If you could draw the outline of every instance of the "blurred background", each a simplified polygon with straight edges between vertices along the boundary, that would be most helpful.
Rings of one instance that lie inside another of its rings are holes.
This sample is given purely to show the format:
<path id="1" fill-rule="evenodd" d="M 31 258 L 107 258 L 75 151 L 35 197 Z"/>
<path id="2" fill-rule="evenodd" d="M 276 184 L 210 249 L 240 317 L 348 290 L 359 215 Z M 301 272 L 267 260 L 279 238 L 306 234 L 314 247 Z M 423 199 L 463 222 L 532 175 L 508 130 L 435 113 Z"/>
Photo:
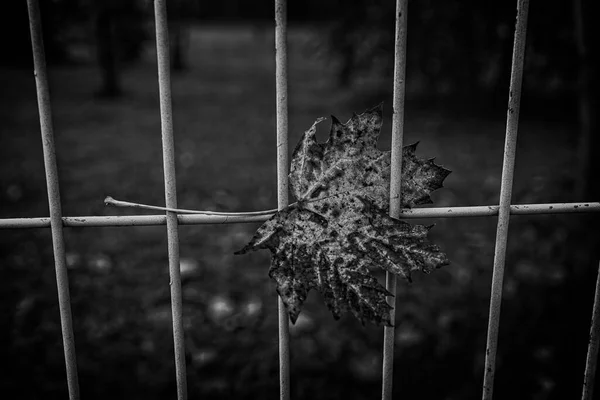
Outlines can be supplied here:
<path id="1" fill-rule="evenodd" d="M 41 0 L 64 216 L 139 214 L 143 211 L 104 207 L 103 197 L 164 205 L 159 109 L 152 1 Z M 276 208 L 274 33 L 272 1 L 168 1 L 173 73 L 172 80 L 179 206 L 183 208 L 225 211 L 250 211 Z M 408 51 L 405 144 L 421 141 L 417 153 L 454 171 L 434 197 L 435 206 L 498 205 L 516 2 L 412 0 L 408 7 Z M 65 232 L 80 384 L 84 399 L 176 399 L 165 226 L 114 228 L 67 228 Z M 495 386 L 497 399 L 563 399 L 580 397 L 599 252 L 598 217 L 590 214 L 516 216 L 511 219 Z M 232 255 L 250 239 L 258 224 L 180 227 L 189 398 L 278 398 L 277 320 L 275 287 L 268 277 L 269 253 Z M 591 15 L 586 2 L 531 1 L 513 203 L 598 201 L 597 81 Z M 496 218 L 437 219 L 429 237 L 447 253 L 452 264 L 428 276 L 416 275 L 412 284 L 398 282 L 394 388 L 397 398 L 476 399 L 481 393 Z M 333 114 L 343 121 L 384 100 L 384 122 L 379 148 L 390 148 L 394 21 L 394 1 L 289 1 L 290 149 L 316 118 Z M 0 230 L 0 390 L 26 399 L 67 397 L 67 392 L 50 232 L 46 229 Z M 24 0 L 4 3 L 0 17 L 0 218 L 48 216 L 48 211 L 26 6 Z M 291 386 L 293 399 L 377 398 L 381 391 L 382 328 L 361 325 L 349 315 L 335 323 L 316 292 L 312 292 L 297 323 L 292 327 Z M 325 141 L 329 127 L 320 123 L 318 137 Z"/>

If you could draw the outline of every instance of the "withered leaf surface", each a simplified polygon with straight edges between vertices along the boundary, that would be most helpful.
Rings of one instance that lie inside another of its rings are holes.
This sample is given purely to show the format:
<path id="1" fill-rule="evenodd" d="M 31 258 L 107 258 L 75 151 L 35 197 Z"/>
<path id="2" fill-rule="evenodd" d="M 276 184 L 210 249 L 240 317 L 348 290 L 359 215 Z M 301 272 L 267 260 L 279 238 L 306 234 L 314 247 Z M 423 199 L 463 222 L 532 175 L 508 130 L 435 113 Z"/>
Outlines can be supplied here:
<path id="1" fill-rule="evenodd" d="M 291 321 L 295 323 L 310 289 L 317 289 L 322 295 L 328 307 L 336 319 L 346 312 L 350 312 L 363 322 L 392 325 L 386 298 L 390 294 L 371 273 L 371 269 L 378 267 L 409 280 L 412 271 L 421 271 L 427 273 L 448 263 L 447 256 L 427 240 L 428 227 L 411 224 L 389 217 L 390 153 L 378 150 L 376 146 L 382 123 L 382 107 L 378 106 L 359 115 L 355 115 L 344 125 L 334 117 L 328 141 L 322 144 L 316 141 L 316 126 L 322 119 L 317 120 L 305 134 L 294 150 L 289 177 L 291 188 L 297 202 L 280 211 L 262 225 L 249 243 L 236 254 L 258 249 L 269 249 L 273 255 L 269 275 L 277 283 L 277 290 L 287 308 Z M 423 160 L 415 156 L 416 144 L 403 148 L 402 191 L 401 203 L 405 207 L 431 203 L 430 192 L 440 188 L 449 171 L 435 164 L 432 160 Z"/>

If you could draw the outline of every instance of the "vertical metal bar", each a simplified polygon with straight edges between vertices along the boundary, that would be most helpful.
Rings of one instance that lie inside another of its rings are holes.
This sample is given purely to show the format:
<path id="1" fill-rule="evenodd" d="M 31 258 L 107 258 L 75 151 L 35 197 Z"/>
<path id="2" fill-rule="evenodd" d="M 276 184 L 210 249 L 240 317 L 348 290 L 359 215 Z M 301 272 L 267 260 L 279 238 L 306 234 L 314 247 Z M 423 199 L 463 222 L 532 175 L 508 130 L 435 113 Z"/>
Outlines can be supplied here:
<path id="1" fill-rule="evenodd" d="M 593 397 L 594 383 L 596 374 L 596 370 L 600 338 L 600 265 L 599 267 L 596 285 L 595 294 L 591 324 L 585 372 L 583 385 L 582 400 L 591 400 Z"/>
<path id="2" fill-rule="evenodd" d="M 513 50 L 505 142 L 498 222 L 495 249 L 487 339 L 483 389 L 482 399 L 491 400 L 493 396 L 493 389 L 499 325 L 506 251 L 509 224 L 511 196 L 512 192 L 520 105 L 525 49 L 528 10 L 529 0 L 517 0 L 517 15 Z"/>
<path id="3" fill-rule="evenodd" d="M 401 209 L 401 190 L 403 138 L 404 128 L 405 82 L 406 58 L 407 18 L 407 0 L 397 0 L 395 18 L 395 42 L 393 96 L 393 110 L 391 156 L 390 210 L 389 215 L 394 218 L 399 218 Z M 393 385 L 393 373 L 395 330 L 394 326 L 385 326 L 384 331 L 383 358 L 382 399 L 387 400 L 392 399 Z M 386 272 L 386 289 L 394 296 L 396 295 L 396 275 Z M 386 299 L 393 308 L 390 312 L 390 319 L 395 325 L 395 298 L 390 296 Z"/>
<path id="4" fill-rule="evenodd" d="M 156 31 L 156 38 L 160 104 L 163 156 L 166 208 L 177 208 L 176 182 L 171 93 L 169 44 L 166 0 L 155 0 L 154 4 Z M 182 295 L 180 269 L 178 226 L 177 213 L 166 211 L 169 263 L 171 300 L 173 324 L 174 346 L 178 400 L 187 400 L 187 388 L 183 318 Z"/>
<path id="5" fill-rule="evenodd" d="M 72 320 L 68 276 L 66 265 L 60 193 L 54 140 L 50 98 L 40 15 L 38 0 L 27 0 L 32 46 L 34 67 L 41 131 L 49 206 L 50 222 L 52 236 L 62 334 L 69 395 L 70 400 L 77 400 L 80 396 Z"/>
<path id="6" fill-rule="evenodd" d="M 275 0 L 275 27 L 276 97 L 277 145 L 277 171 L 278 193 L 278 208 L 282 209 L 288 206 L 289 201 L 288 196 L 288 77 L 287 68 L 288 64 L 287 55 L 287 0 Z M 286 400 L 290 399 L 290 354 L 289 319 L 287 311 L 282 300 L 278 296 L 278 320 L 279 342 L 280 388 L 280 400 Z"/>

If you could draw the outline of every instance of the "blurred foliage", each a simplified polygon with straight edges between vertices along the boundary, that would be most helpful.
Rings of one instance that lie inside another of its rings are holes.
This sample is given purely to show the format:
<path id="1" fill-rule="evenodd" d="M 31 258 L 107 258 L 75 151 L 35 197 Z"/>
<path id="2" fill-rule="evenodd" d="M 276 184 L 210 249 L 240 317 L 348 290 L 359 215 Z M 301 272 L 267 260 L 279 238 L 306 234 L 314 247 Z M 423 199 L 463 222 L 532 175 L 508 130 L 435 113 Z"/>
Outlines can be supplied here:
<path id="1" fill-rule="evenodd" d="M 94 33 L 99 19 L 109 13 L 114 20 L 114 33 L 118 40 L 115 44 L 120 61 L 129 62 L 138 59 L 143 45 L 150 37 L 147 30 L 147 26 L 150 15 L 143 0 L 65 0 L 39 1 L 47 62 L 51 64 L 62 64 L 74 62 L 72 49 L 83 46 L 96 45 Z M 0 26 L 1 39 L 6 48 L 0 55 L 0 65 L 17 66 L 28 66 L 32 64 L 31 48 L 29 32 L 27 6 L 25 1 L 7 2 L 0 17 L 3 22 Z"/>
<path id="2" fill-rule="evenodd" d="M 475 0 L 420 0 L 408 2 L 407 69 L 407 92 L 429 99 L 433 97 L 460 99 L 461 104 L 472 106 L 483 101 L 488 104 L 499 101 L 504 104 L 509 80 L 516 9 L 516 1 L 487 3 Z M 334 24 L 329 31 L 328 48 L 339 62 L 338 73 L 339 84 L 346 86 L 362 75 L 382 75 L 387 81 L 393 74 L 395 2 L 384 0 L 357 0 L 349 7 L 342 1 L 337 2 Z M 533 2 L 530 7 L 527 36 L 527 53 L 524 83 L 528 94 L 523 100 L 532 103 L 566 95 L 573 96 L 577 77 L 577 68 L 573 22 L 573 6 L 571 2 L 552 1 L 541 3 Z"/>
<path id="3" fill-rule="evenodd" d="M 515 2 L 499 2 L 488 4 L 474 0 L 421 0 L 408 3 L 409 27 L 407 51 L 407 91 L 414 99 L 452 98 L 469 107 L 504 105 L 509 79 L 515 15 Z M 367 77 L 379 76 L 376 96 L 391 90 L 391 85 L 381 84 L 392 76 L 395 2 L 387 0 L 323 1 L 289 2 L 288 18 L 292 23 L 317 24 L 327 32 L 322 44 L 338 73 L 338 82 L 344 87 Z M 573 99 L 576 94 L 578 60 L 575 47 L 572 2 L 556 1 L 532 3 L 528 25 L 524 104 L 545 111 L 553 107 L 555 117 L 575 114 L 576 101 L 561 101 L 566 97 Z M 120 61 L 134 61 L 139 58 L 143 43 L 151 37 L 149 26 L 152 22 L 152 3 L 146 0 L 108 1 L 90 0 L 41 1 L 47 56 L 52 63 L 69 61 L 74 48 L 81 47 L 81 42 L 102 42 L 92 33 L 104 14 L 109 13 L 114 21 L 115 45 Z M 271 0 L 252 1 L 232 0 L 209 2 L 190 0 L 168 0 L 168 15 L 176 20 L 231 23 L 236 21 L 259 25 L 273 18 L 273 5 Z M 24 2 L 9 2 L 3 12 L 6 23 L 0 25 L 5 52 L 0 53 L 0 65 L 29 65 L 31 61 L 27 24 L 27 14 Z M 182 53 L 186 48 L 187 34 L 180 32 L 179 23 L 173 23 L 172 37 L 177 37 L 173 45 L 178 66 L 184 66 Z M 586 29 L 591 29 L 592 22 L 587 11 Z"/>

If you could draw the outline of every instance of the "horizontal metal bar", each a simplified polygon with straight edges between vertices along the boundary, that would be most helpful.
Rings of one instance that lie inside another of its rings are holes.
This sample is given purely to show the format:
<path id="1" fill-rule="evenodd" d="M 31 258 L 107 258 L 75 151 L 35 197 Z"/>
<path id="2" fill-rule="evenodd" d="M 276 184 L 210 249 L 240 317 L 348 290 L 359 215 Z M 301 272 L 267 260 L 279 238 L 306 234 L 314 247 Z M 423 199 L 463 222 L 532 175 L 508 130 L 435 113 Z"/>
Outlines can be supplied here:
<path id="1" fill-rule="evenodd" d="M 111 227 L 134 226 L 154 226 L 166 224 L 166 215 L 126 215 L 124 216 L 90 216 L 62 217 L 64 227 Z M 401 219 L 478 217 L 498 216 L 499 206 L 493 204 L 489 206 L 475 206 L 404 209 L 400 214 Z M 510 205 L 510 215 L 526 215 L 600 212 L 600 202 L 591 202 L 589 203 L 558 203 Z M 264 222 L 273 215 L 226 216 L 216 215 L 178 215 L 178 224 L 183 225 L 222 224 L 249 223 Z M 16 218 L 0 219 L 0 229 L 29 228 L 50 228 L 50 218 L 46 217 L 37 218 Z"/>
<path id="2" fill-rule="evenodd" d="M 115 227 L 138 226 L 157 226 L 166 224 L 166 215 L 128 215 L 124 216 L 96 216 L 62 217 L 64 227 Z M 222 216 L 188 215 L 177 215 L 179 225 L 221 224 L 263 222 L 271 216 L 232 217 Z M 0 229 L 23 228 L 46 228 L 50 226 L 50 219 L 46 216 L 41 218 L 22 218 L 0 219 Z"/>
<path id="3" fill-rule="evenodd" d="M 476 206 L 454 207 L 406 209 L 401 212 L 400 218 L 424 218 L 469 217 L 495 216 L 499 214 L 499 205 L 489 205 L 487 206 Z M 551 203 L 510 205 L 510 215 L 554 214 L 567 213 L 575 213 L 596 212 L 600 212 L 600 202 L 590 202 L 586 203 Z"/>

